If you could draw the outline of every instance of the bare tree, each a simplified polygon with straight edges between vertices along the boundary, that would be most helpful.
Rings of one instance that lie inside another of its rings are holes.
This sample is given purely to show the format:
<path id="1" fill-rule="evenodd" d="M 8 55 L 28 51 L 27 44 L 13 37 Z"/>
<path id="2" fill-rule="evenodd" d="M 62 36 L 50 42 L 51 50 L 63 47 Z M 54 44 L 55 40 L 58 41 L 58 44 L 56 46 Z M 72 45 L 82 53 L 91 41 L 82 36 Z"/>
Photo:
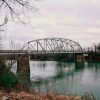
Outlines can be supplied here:
<path id="1" fill-rule="evenodd" d="M 95 51 L 96 52 L 100 52 L 100 43 L 94 45 Z"/>
<path id="2" fill-rule="evenodd" d="M 14 21 L 14 18 L 17 18 L 21 23 L 22 21 L 22 20 L 20 16 L 20 15 L 24 14 L 27 10 L 31 11 L 36 10 L 38 10 L 35 5 L 35 2 L 38 0 L 0 0 L 0 9 L 2 9 L 2 10 L 7 12 L 9 16 L 10 15 Z M 3 22 L 0 26 L 4 26 L 2 25 L 7 24 L 8 18 L 7 20 L 7 15 L 5 18 L 6 22 L 5 20 L 4 23 Z"/>

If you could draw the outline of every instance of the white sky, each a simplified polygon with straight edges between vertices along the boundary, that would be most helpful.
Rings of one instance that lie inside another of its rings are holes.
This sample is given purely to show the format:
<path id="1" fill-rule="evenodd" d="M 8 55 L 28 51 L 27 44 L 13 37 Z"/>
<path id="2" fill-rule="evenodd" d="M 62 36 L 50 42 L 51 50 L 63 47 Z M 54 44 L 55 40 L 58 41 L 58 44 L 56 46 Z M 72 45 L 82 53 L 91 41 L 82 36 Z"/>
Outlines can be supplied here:
<path id="1" fill-rule="evenodd" d="M 19 23 L 15 23 L 11 21 L 8 24 L 6 28 L 7 29 L 6 33 L 10 38 L 11 39 L 21 41 L 28 41 L 39 38 L 50 37 L 55 37 L 66 38 L 71 39 L 77 42 L 78 42 L 84 47 L 88 46 L 95 42 L 100 42 L 100 0 L 44 0 L 44 1 L 37 4 L 39 11 L 38 11 L 34 13 L 30 16 L 28 12 L 27 13 L 28 16 L 27 19 L 29 18 L 30 23 L 26 24 L 28 25 L 23 25 Z"/>

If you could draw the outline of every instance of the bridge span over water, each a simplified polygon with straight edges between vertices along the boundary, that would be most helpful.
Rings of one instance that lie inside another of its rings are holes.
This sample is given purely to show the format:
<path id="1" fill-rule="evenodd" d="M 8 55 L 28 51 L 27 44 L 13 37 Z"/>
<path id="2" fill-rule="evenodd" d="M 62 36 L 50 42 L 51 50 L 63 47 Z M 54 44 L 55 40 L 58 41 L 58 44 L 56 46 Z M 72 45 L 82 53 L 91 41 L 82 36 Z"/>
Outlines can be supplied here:
<path id="1" fill-rule="evenodd" d="M 40 39 L 29 41 L 23 46 L 21 50 L 0 50 L 0 57 L 8 59 L 16 59 L 23 55 L 27 55 L 26 54 L 30 56 L 30 59 L 45 60 L 52 60 L 50 59 L 57 60 L 62 60 L 64 59 L 69 60 L 73 60 L 71 59 L 75 60 L 78 54 L 79 57 L 77 58 L 82 59 L 83 52 L 82 48 L 79 43 L 69 39 L 59 38 L 42 38 L 44 39 Z"/>
<path id="2" fill-rule="evenodd" d="M 39 39 L 27 42 L 22 48 L 21 50 L 0 50 L 0 68 L 1 72 L 4 68 L 3 68 L 5 64 L 5 60 L 10 60 L 15 62 L 13 62 L 9 63 L 7 68 L 10 70 L 10 69 L 14 67 L 13 66 L 16 62 L 17 64 L 17 75 L 21 77 L 21 82 L 29 82 L 30 84 L 30 59 L 33 60 L 64 60 L 71 61 L 69 60 L 79 61 L 83 61 L 83 52 L 82 48 L 79 43 L 78 43 L 74 41 L 69 39 L 59 38 L 45 38 L 43 39 Z M 25 85 L 26 85 L 26 83 L 22 83 Z"/>
<path id="3" fill-rule="evenodd" d="M 39 39 L 27 42 L 22 48 L 21 50 L 0 50 L 0 54 L 27 54 L 25 53 L 32 54 L 38 54 L 53 53 L 83 53 L 82 47 L 81 47 L 79 43 L 69 39 L 59 38 L 42 38 L 44 39 Z"/>

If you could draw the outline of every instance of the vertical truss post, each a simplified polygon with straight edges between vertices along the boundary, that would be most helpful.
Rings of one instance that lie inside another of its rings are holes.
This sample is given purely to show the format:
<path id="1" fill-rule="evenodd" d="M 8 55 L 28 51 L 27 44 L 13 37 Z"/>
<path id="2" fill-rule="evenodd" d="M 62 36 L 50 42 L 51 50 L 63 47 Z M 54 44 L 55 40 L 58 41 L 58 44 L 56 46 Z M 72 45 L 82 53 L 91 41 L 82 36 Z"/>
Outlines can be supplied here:
<path id="1" fill-rule="evenodd" d="M 30 42 L 28 42 L 28 54 L 30 54 L 30 44 L 29 46 Z"/>
<path id="2" fill-rule="evenodd" d="M 38 41 L 36 41 L 37 43 L 37 54 L 39 49 L 38 46 Z"/>

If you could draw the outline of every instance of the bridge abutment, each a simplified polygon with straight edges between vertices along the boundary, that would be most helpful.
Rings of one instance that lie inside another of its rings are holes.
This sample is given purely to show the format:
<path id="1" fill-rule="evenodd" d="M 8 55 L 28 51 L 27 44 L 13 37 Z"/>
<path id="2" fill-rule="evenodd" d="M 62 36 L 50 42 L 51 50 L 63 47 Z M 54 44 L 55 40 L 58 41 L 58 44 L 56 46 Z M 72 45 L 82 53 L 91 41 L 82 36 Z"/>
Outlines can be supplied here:
<path id="1" fill-rule="evenodd" d="M 28 54 L 24 55 L 22 55 L 18 58 L 17 63 L 17 68 L 18 80 L 18 82 L 19 80 L 18 85 L 21 86 L 21 90 L 28 91 L 29 90 L 30 80 L 30 66 L 29 61 L 30 59 Z"/>

